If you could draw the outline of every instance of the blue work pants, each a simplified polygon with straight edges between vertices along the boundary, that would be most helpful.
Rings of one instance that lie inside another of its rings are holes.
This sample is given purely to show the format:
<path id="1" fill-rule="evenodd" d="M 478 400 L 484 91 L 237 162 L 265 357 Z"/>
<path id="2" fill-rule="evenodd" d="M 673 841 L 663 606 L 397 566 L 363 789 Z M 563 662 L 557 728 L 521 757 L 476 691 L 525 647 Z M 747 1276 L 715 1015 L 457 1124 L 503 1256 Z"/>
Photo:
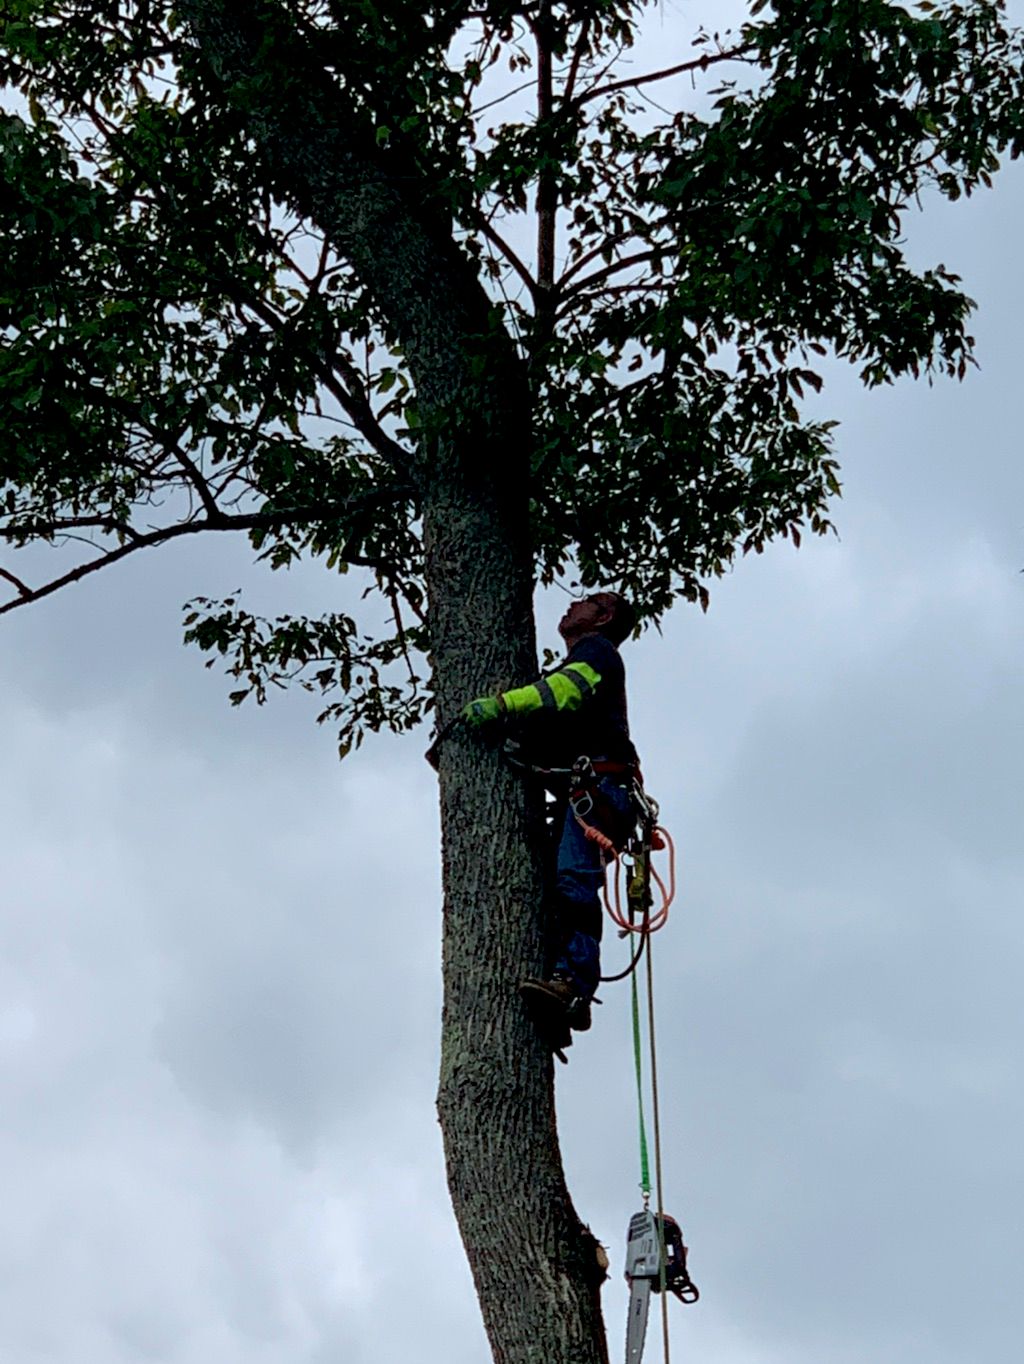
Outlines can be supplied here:
<path id="1" fill-rule="evenodd" d="M 570 979 L 582 998 L 589 999 L 596 991 L 600 976 L 600 941 L 603 924 L 602 888 L 605 876 L 605 855 L 597 843 L 587 838 L 570 805 L 566 810 L 557 851 L 555 887 L 555 930 L 557 946 L 554 972 Z M 627 787 L 609 777 L 603 777 L 598 784 L 593 811 L 582 817 L 620 846 L 632 822 L 632 799 Z"/>

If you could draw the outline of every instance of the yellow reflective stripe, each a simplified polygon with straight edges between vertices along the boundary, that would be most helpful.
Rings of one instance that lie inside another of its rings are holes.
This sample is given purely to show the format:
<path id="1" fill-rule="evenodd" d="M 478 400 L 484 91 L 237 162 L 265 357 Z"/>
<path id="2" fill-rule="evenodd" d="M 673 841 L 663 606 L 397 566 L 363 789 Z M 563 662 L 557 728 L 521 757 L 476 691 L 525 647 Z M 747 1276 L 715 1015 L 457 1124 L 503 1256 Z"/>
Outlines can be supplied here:
<path id="1" fill-rule="evenodd" d="M 601 680 L 601 676 L 595 669 L 585 662 L 580 661 L 568 664 L 564 671 L 576 673 L 583 684 L 583 696 L 589 696 L 596 688 Z"/>
<path id="2" fill-rule="evenodd" d="M 554 697 L 555 705 L 558 711 L 568 710 L 572 711 L 578 709 L 583 700 L 583 693 L 577 679 L 569 675 L 567 671 L 562 671 L 551 675 L 546 679 Z"/>
<path id="3" fill-rule="evenodd" d="M 544 703 L 541 693 L 536 684 L 529 685 L 503 693 L 501 698 L 508 713 L 519 715 L 527 714 L 542 708 Z"/>
<path id="4" fill-rule="evenodd" d="M 557 704 L 555 696 L 546 678 L 542 678 L 535 684 L 541 699 L 542 705 L 546 708 L 557 709 Z"/>
<path id="5" fill-rule="evenodd" d="M 564 669 L 534 683 L 503 693 L 501 699 L 507 712 L 516 715 L 525 715 L 544 708 L 552 708 L 558 711 L 573 711 L 578 709 L 599 684 L 601 677 L 591 666 L 583 662 L 573 662 Z"/>

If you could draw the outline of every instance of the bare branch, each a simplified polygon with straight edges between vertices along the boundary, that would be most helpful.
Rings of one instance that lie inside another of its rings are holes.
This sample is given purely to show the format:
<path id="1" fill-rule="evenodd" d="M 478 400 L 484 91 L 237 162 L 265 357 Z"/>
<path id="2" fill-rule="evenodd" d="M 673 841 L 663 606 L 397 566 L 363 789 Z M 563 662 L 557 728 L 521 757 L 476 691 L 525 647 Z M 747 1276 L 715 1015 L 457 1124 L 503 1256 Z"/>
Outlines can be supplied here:
<path id="1" fill-rule="evenodd" d="M 319 379 L 350 418 L 357 431 L 395 468 L 403 472 L 408 471 L 412 453 L 388 435 L 378 422 L 356 371 L 338 354 L 327 360 L 307 349 L 304 354 Z M 283 321 L 276 311 L 257 295 L 247 294 L 237 288 L 237 284 L 224 281 L 225 287 L 238 306 L 246 308 L 279 333 L 283 328 Z M 333 371 L 338 371 L 350 388 L 342 387 Z"/>
<path id="2" fill-rule="evenodd" d="M 498 251 L 524 282 L 534 302 L 537 301 L 538 285 L 529 269 L 515 251 L 493 227 L 485 215 L 474 209 L 471 215 L 471 222 Z"/>
<path id="3" fill-rule="evenodd" d="M 1 567 L 0 568 L 0 577 L 14 585 L 19 592 L 22 598 L 27 598 L 31 597 L 31 589 L 17 577 Z"/>
<path id="4" fill-rule="evenodd" d="M 176 458 L 183 468 L 190 483 L 194 487 L 211 523 L 216 521 L 223 513 L 212 492 L 208 482 L 189 455 L 183 449 L 175 448 L 173 452 Z"/>
<path id="5" fill-rule="evenodd" d="M 704 54 L 699 58 L 658 71 L 633 78 L 624 79 L 589 89 L 578 97 L 574 102 L 579 106 L 601 96 L 621 90 L 634 88 L 650 83 L 695 70 L 705 70 L 710 66 L 727 60 L 742 59 L 755 50 L 754 44 L 741 44 L 731 49 L 718 51 L 715 55 Z"/>
<path id="6" fill-rule="evenodd" d="M 583 22 L 574 49 L 561 101 L 564 107 L 570 105 L 573 101 L 576 83 L 587 42 L 592 20 L 589 16 Z"/>
<path id="7" fill-rule="evenodd" d="M 195 491 L 211 522 L 223 514 L 208 481 L 191 457 L 181 446 L 175 436 L 158 428 L 142 416 L 141 407 L 113 394 L 107 394 L 105 401 L 130 421 L 134 422 L 154 440 L 164 453 L 170 455 L 182 468 L 189 484 Z M 156 463 L 146 472 L 149 477 L 155 477 Z M 133 534 L 131 527 L 123 526 L 126 533 Z"/>
<path id="8" fill-rule="evenodd" d="M 672 280 L 667 279 L 656 281 L 638 281 L 634 283 L 617 285 L 599 285 L 592 291 L 594 295 L 602 298 L 619 296 L 634 295 L 640 293 L 663 292 L 673 287 Z"/>
<path id="9" fill-rule="evenodd" d="M 409 675 L 410 682 L 415 685 L 417 680 L 410 655 L 399 603 L 398 593 L 394 583 L 390 583 L 385 591 L 390 601 L 393 611 L 393 618 L 396 628 L 400 647 Z"/>
<path id="10" fill-rule="evenodd" d="M 118 522 L 115 517 L 108 515 L 65 517 L 41 520 L 37 523 L 27 522 L 17 526 L 0 526 L 0 538 L 14 540 L 30 537 L 48 539 L 64 535 L 72 530 L 92 528 L 101 529 L 108 533 L 123 532 L 127 537 L 137 539 L 140 533 L 132 527 Z"/>
<path id="11" fill-rule="evenodd" d="M 545 160 L 538 174 L 536 197 L 537 229 L 537 283 L 541 292 L 539 298 L 549 311 L 551 291 L 554 283 L 557 204 L 557 182 L 551 165 Z M 551 27 L 551 9 L 549 0 L 542 0 L 534 27 L 538 67 L 537 94 L 537 126 L 542 129 L 551 119 L 553 107 L 553 73 Z"/>
<path id="12" fill-rule="evenodd" d="M 597 285 L 621 271 L 635 265 L 663 258 L 667 253 L 665 248 L 654 248 L 643 252 L 639 252 L 611 263 L 607 267 L 581 279 L 571 288 L 562 292 L 562 302 L 567 301 L 579 294 L 593 289 Z"/>
<path id="13" fill-rule="evenodd" d="M 535 78 L 531 79 L 472 110 L 474 117 L 516 95 L 525 90 L 532 88 L 536 83 Z"/>
<path id="14" fill-rule="evenodd" d="M 608 56 L 599 71 L 594 74 L 593 78 L 594 84 L 590 86 L 591 91 L 596 88 L 596 84 L 602 80 L 615 66 L 625 51 L 625 46 L 620 43 Z M 576 99 L 577 106 L 585 102 L 590 96 L 590 92 L 588 91 Z"/>
<path id="15" fill-rule="evenodd" d="M 195 519 L 141 533 L 131 528 L 117 526 L 132 537 L 128 543 L 102 553 L 96 560 L 80 565 L 37 589 L 30 588 L 5 570 L 0 569 L 0 574 L 18 588 L 19 597 L 0 606 L 0 615 L 43 598 L 144 548 L 153 547 L 179 537 L 209 531 L 228 531 L 274 529 L 284 526 L 336 519 L 355 513 L 365 512 L 405 500 L 413 494 L 410 486 L 395 484 L 352 499 L 344 503 L 316 508 L 300 507 L 279 509 L 274 511 L 227 515 L 219 511 L 216 519 Z M 40 525 L 35 533 L 43 537 L 61 533 L 64 529 L 59 520 Z M 384 566 L 383 561 L 342 554 L 346 562 L 372 568 Z M 11 536 L 9 527 L 4 533 Z"/>
<path id="16" fill-rule="evenodd" d="M 616 246 L 621 246 L 626 243 L 635 240 L 640 240 L 635 232 L 631 230 L 602 239 L 601 244 L 582 254 L 564 271 L 557 282 L 559 288 L 588 264 L 602 255 L 604 251 Z"/>

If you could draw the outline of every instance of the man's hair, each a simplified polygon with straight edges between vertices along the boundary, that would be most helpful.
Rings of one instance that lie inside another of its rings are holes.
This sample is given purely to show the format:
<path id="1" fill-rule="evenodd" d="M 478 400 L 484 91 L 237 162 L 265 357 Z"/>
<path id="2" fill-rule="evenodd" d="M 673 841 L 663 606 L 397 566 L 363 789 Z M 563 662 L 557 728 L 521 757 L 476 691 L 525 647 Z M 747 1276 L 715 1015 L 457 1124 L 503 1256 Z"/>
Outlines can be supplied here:
<path id="1" fill-rule="evenodd" d="M 619 593 L 612 591 L 602 591 L 591 594 L 591 599 L 599 601 L 612 609 L 611 618 L 600 627 L 600 633 L 616 645 L 623 643 L 632 633 L 637 623 L 636 613 L 631 603 Z"/>

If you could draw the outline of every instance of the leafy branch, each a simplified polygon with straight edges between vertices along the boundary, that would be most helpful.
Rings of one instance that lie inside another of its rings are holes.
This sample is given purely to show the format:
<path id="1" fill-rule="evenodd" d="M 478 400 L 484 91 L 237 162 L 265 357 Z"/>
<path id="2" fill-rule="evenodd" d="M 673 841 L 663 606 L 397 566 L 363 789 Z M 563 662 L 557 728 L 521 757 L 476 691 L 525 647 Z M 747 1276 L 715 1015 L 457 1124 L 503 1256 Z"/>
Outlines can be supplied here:
<path id="1" fill-rule="evenodd" d="M 340 757 L 361 744 L 366 733 L 387 729 L 400 734 L 414 728 L 432 707 L 432 698 L 416 668 L 424 665 L 427 642 L 423 627 L 404 627 L 396 614 L 396 634 L 382 639 L 360 634 L 356 621 L 341 612 L 314 619 L 282 615 L 272 622 L 238 608 L 236 596 L 218 602 L 201 596 L 186 604 L 185 641 L 212 655 L 205 665 L 212 668 L 218 659 L 228 659 L 227 674 L 243 684 L 228 695 L 233 706 L 251 697 L 260 705 L 267 700 L 269 688 L 285 688 L 293 684 L 324 698 L 335 696 L 317 716 L 318 723 L 337 722 Z M 395 665 L 404 663 L 405 675 L 395 675 Z"/>

